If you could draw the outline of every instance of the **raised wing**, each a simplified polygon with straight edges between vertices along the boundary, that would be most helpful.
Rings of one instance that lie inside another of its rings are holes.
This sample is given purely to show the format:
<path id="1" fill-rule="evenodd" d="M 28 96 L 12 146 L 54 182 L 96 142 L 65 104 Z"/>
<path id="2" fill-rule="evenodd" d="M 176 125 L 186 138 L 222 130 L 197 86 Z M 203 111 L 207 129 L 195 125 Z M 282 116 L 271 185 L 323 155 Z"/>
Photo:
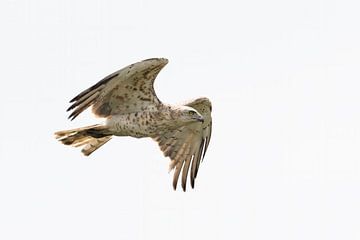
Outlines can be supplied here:
<path id="1" fill-rule="evenodd" d="M 128 113 L 140 111 L 149 106 L 150 105 L 158 105 L 160 102 L 155 93 L 153 86 L 154 80 L 160 71 L 168 62 L 168 60 L 163 58 L 152 58 L 128 66 L 106 77 L 91 87 L 85 90 L 72 99 L 69 103 L 74 103 L 66 110 L 68 111 L 73 110 L 69 117 L 72 120 L 76 118 L 79 114 L 90 106 L 92 106 L 92 110 L 94 114 L 100 117 L 107 117 L 111 115 Z"/>
<path id="2" fill-rule="evenodd" d="M 170 170 L 175 169 L 173 180 L 173 188 L 176 189 L 178 180 L 181 170 L 182 170 L 181 182 L 183 190 L 186 191 L 186 185 L 188 173 L 191 165 L 190 183 L 193 189 L 200 163 L 203 159 L 210 141 L 212 128 L 212 122 L 211 113 L 212 109 L 211 102 L 206 98 L 200 98 L 185 104 L 187 106 L 195 108 L 204 118 L 204 123 L 196 122 L 172 131 L 167 132 L 154 138 L 158 143 L 165 156 L 171 158 L 170 166 Z"/>

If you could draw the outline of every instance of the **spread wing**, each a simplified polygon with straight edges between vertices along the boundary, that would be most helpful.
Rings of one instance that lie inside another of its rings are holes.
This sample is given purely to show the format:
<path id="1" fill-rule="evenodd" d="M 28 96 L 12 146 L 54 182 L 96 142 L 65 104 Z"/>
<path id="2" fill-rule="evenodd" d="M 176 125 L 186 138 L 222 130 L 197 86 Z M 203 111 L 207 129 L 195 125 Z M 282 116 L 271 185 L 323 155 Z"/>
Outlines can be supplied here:
<path id="1" fill-rule="evenodd" d="M 183 190 L 186 191 L 186 184 L 189 171 L 191 164 L 190 177 L 190 182 L 193 189 L 194 187 L 195 179 L 197 175 L 200 163 L 204 157 L 210 141 L 212 128 L 212 122 L 211 113 L 212 109 L 211 102 L 206 98 L 200 98 L 185 104 L 185 105 L 196 109 L 204 118 L 204 122 L 195 122 L 172 131 L 167 132 L 154 138 L 158 143 L 165 156 L 170 157 L 171 160 L 170 165 L 170 170 L 175 169 L 173 180 L 173 186 L 176 190 L 178 179 L 182 169 L 181 181 Z"/>
<path id="2" fill-rule="evenodd" d="M 111 115 L 128 113 L 140 111 L 151 105 L 158 105 L 160 102 L 155 93 L 153 86 L 154 80 L 160 71 L 168 62 L 168 60 L 163 58 L 153 58 L 132 64 L 106 77 L 91 87 L 85 90 L 72 99 L 69 103 L 74 103 L 66 110 L 68 111 L 73 110 L 69 117 L 72 120 L 76 118 L 79 114 L 90 106 L 92 106 L 92 110 L 94 114 L 100 117 L 107 117 Z"/>

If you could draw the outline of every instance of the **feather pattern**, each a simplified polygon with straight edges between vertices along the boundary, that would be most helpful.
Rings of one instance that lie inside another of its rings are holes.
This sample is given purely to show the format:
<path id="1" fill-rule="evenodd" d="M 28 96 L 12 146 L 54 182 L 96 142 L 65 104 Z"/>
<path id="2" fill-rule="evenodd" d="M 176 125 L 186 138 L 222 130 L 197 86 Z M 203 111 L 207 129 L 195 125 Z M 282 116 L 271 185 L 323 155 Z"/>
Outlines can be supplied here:
<path id="1" fill-rule="evenodd" d="M 173 179 L 173 187 L 176 188 L 180 172 L 182 169 L 182 187 L 185 192 L 186 190 L 186 183 L 189 170 L 191 165 L 190 178 L 191 187 L 194 188 L 195 182 L 200 164 L 205 156 L 210 141 L 212 128 L 212 120 L 211 116 L 212 106 L 210 101 L 206 98 L 199 98 L 185 103 L 185 105 L 196 109 L 204 118 L 204 123 L 196 122 L 192 123 L 175 130 L 167 132 L 153 138 L 158 143 L 165 156 L 171 159 L 169 167 L 170 171 L 175 168 Z"/>
<path id="2" fill-rule="evenodd" d="M 69 102 L 73 104 L 66 111 L 74 111 L 70 114 L 69 119 L 73 120 L 82 112 L 89 107 L 92 106 L 92 110 L 94 114 L 100 117 L 108 117 L 112 115 L 130 113 L 140 111 L 146 107 L 161 104 L 155 93 L 153 86 L 154 81 L 159 72 L 168 63 L 167 59 L 148 59 L 131 65 L 111 74 L 89 88 L 79 94 Z"/>
<path id="3" fill-rule="evenodd" d="M 154 90 L 154 81 L 161 69 L 169 62 L 166 58 L 153 58 L 132 64 L 109 75 L 71 99 L 71 106 L 66 110 L 71 112 L 69 118 L 73 120 L 86 109 L 90 107 L 96 116 L 107 118 L 105 123 L 75 129 L 56 132 L 55 136 L 63 144 L 82 148 L 82 153 L 87 156 L 91 154 L 110 140 L 113 136 L 150 137 L 157 141 L 163 154 L 170 159 L 169 170 L 174 172 L 172 185 L 175 190 L 179 181 L 181 181 L 181 187 L 185 192 L 188 178 L 193 189 L 194 187 L 200 164 L 205 156 L 210 142 L 212 129 L 212 119 L 211 115 L 212 105 L 208 98 L 199 98 L 177 105 L 171 105 L 163 104 L 157 97 Z"/>

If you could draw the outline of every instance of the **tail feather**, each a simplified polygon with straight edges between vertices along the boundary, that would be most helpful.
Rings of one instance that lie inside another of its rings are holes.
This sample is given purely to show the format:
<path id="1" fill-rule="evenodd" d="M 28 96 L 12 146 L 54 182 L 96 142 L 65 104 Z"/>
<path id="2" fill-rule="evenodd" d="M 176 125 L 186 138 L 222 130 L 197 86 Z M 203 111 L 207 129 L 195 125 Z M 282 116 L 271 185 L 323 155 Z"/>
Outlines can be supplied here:
<path id="1" fill-rule="evenodd" d="M 55 132 L 55 137 L 61 142 L 66 145 L 70 145 L 76 147 L 84 146 L 82 150 L 82 153 L 87 156 L 99 148 L 111 139 L 112 135 L 107 129 L 107 127 L 102 125 L 92 125 L 90 126 L 74 129 Z"/>
<path id="2" fill-rule="evenodd" d="M 88 156 L 93 152 L 99 148 L 110 140 L 111 140 L 111 136 L 107 136 L 102 138 L 94 139 L 87 143 L 83 149 L 81 150 L 84 155 L 87 156 Z"/>

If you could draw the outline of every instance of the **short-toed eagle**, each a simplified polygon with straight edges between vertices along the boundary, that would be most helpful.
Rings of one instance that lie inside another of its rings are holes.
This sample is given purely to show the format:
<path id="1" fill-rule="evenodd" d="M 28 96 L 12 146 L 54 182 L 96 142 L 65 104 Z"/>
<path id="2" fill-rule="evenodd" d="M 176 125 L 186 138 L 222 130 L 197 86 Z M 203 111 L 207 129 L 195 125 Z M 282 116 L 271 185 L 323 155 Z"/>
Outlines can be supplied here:
<path id="1" fill-rule="evenodd" d="M 149 137 L 157 141 L 165 156 L 171 158 L 170 170 L 174 169 L 173 188 L 176 189 L 179 176 L 182 171 L 181 181 L 183 190 L 186 190 L 187 175 L 190 169 L 190 182 L 193 189 L 199 166 L 205 154 L 211 138 L 212 122 L 211 114 L 212 108 L 211 103 L 208 98 L 200 98 L 189 101 L 181 105 L 170 105 L 162 103 L 156 96 L 153 86 L 154 80 L 162 68 L 169 62 L 165 58 L 153 58 L 132 64 L 106 77 L 91 87 L 83 91 L 70 101 L 71 105 L 68 109 L 71 113 L 69 117 L 72 121 L 83 111 L 91 106 L 95 115 L 106 119 L 105 123 L 75 129 L 56 132 L 56 138 L 64 144 L 78 147 L 83 145 L 82 152 L 86 157 L 107 142 L 114 136 L 129 136 L 138 138 Z"/>

